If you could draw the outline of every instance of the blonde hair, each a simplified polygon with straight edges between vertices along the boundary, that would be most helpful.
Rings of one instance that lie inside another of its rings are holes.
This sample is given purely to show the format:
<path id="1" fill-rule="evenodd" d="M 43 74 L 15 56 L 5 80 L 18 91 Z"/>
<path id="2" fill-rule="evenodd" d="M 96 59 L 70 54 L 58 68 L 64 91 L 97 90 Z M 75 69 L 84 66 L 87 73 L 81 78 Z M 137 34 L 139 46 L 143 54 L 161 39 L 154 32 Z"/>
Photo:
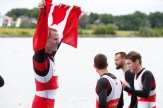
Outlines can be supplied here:
<path id="1" fill-rule="evenodd" d="M 52 37 L 51 36 L 51 31 L 58 32 L 56 29 L 50 28 L 49 29 L 48 34 L 48 38 Z"/>

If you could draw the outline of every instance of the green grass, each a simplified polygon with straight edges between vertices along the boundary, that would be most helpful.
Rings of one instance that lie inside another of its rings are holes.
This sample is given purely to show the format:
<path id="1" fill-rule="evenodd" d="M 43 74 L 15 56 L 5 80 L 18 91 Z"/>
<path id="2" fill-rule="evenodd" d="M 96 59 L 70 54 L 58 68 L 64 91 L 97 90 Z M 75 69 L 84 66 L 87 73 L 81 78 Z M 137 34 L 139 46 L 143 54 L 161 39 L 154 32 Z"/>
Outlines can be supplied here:
<path id="1" fill-rule="evenodd" d="M 128 36 L 137 36 L 135 35 L 139 32 L 137 31 L 116 31 L 116 34 L 114 35 L 122 37 L 125 36 L 123 37 Z M 93 30 L 82 30 L 81 34 L 90 35 L 93 33 Z"/>
<path id="2" fill-rule="evenodd" d="M 137 31 L 116 31 L 116 35 L 119 36 L 137 36 L 135 35 L 139 32 Z"/>
<path id="3" fill-rule="evenodd" d="M 34 32 L 35 29 L 30 29 L 16 28 L 0 28 L 0 35 L 4 36 L 2 35 L 9 36 L 14 36 L 18 37 L 27 36 L 33 36 Z"/>
<path id="4" fill-rule="evenodd" d="M 34 30 L 36 29 L 31 29 L 27 28 L 29 29 L 17 28 L 0 28 L 0 35 L 3 36 L 9 36 L 13 37 L 11 36 L 16 37 L 14 36 L 19 37 L 28 37 L 26 36 L 31 37 L 32 37 L 34 33 Z M 135 31 L 116 31 L 116 36 L 123 36 L 121 37 L 126 36 L 135 36 L 137 32 Z M 93 31 L 94 30 L 84 30 L 82 29 L 81 33 L 78 34 L 82 35 L 86 35 L 87 36 L 92 35 Z M 79 31 L 80 33 L 80 30 Z"/>

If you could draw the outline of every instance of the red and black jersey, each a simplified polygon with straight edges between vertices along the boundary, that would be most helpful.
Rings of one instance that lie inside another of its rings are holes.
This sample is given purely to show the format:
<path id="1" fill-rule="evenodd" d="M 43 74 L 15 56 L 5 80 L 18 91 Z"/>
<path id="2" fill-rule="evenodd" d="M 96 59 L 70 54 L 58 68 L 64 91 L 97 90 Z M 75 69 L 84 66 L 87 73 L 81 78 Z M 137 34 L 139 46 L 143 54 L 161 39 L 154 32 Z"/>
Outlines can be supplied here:
<path id="1" fill-rule="evenodd" d="M 113 74 L 109 73 L 105 74 L 103 74 L 99 80 L 97 82 L 96 89 L 97 97 L 96 104 L 96 108 L 112 108 L 116 107 L 119 108 L 123 108 L 123 95 L 122 88 L 120 80 L 117 79 Z M 120 96 L 118 95 L 116 96 L 115 94 L 120 94 Z M 117 88 L 116 86 L 117 84 Z"/>
<path id="2" fill-rule="evenodd" d="M 54 107 L 56 91 L 58 87 L 58 76 L 56 72 L 55 66 L 55 62 L 54 58 L 55 52 L 54 52 L 51 54 L 47 54 L 45 51 L 45 49 L 40 50 L 36 51 L 33 57 L 33 63 L 35 79 L 36 87 L 36 92 L 35 97 L 33 101 L 32 108 L 52 108 Z"/>
<path id="3" fill-rule="evenodd" d="M 156 86 L 156 84 L 155 79 L 152 73 L 153 72 L 149 72 L 151 71 L 145 69 L 144 67 L 139 73 L 135 75 L 134 80 L 134 86 L 135 90 L 131 88 L 127 87 L 125 87 L 125 91 L 126 91 L 130 93 L 135 94 L 138 98 L 138 108 L 142 107 L 143 106 L 145 107 L 143 108 L 148 108 L 148 105 L 150 105 L 154 107 L 155 107 L 156 91 L 155 92 Z M 145 105 L 147 106 L 144 106 Z"/>

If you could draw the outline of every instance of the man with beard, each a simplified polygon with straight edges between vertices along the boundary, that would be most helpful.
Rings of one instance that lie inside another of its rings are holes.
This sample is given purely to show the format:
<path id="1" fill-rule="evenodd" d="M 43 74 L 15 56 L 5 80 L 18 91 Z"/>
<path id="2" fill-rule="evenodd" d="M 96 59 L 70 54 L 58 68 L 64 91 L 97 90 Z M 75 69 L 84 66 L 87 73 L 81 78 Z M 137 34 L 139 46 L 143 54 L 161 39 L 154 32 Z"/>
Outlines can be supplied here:
<path id="1" fill-rule="evenodd" d="M 123 83 L 128 86 L 134 89 L 134 75 L 129 69 L 127 66 L 126 61 L 125 63 L 125 59 L 126 53 L 124 52 L 118 52 L 115 54 L 115 58 L 114 58 L 117 71 L 118 69 L 122 69 L 124 73 L 124 79 L 125 79 Z M 137 108 L 137 96 L 133 94 L 132 95 L 130 94 L 127 95 L 132 97 L 130 97 L 131 99 L 130 103 L 129 108 Z"/>

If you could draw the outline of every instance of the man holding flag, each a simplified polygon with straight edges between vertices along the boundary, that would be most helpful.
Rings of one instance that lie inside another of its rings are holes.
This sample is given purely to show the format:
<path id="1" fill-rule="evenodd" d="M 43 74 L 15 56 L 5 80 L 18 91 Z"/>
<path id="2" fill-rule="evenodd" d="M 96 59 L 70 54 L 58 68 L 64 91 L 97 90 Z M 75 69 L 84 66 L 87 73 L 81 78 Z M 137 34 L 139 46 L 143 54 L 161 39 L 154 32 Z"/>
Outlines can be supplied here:
<path id="1" fill-rule="evenodd" d="M 55 55 L 59 46 L 61 42 L 71 45 L 74 47 L 77 47 L 78 27 L 78 22 L 79 16 L 81 13 L 80 7 L 74 6 L 70 6 L 62 4 L 58 5 L 54 5 L 52 0 L 45 0 L 47 1 L 42 0 L 39 4 L 40 11 L 40 15 L 39 15 L 36 28 L 33 39 L 33 47 L 34 51 L 33 62 L 34 71 L 36 87 L 36 93 L 32 104 L 32 108 L 54 108 L 56 92 L 59 86 L 58 83 L 58 76 L 56 72 L 55 61 Z"/>

